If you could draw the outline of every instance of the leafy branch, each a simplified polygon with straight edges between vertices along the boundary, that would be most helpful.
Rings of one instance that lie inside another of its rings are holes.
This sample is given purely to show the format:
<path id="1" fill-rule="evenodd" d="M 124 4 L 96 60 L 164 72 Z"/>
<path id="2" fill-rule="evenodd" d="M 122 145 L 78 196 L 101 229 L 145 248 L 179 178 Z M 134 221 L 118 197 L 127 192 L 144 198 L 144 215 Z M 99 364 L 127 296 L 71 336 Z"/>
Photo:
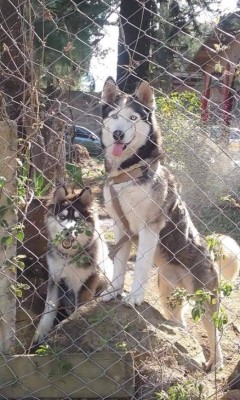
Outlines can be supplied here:
<path id="1" fill-rule="evenodd" d="M 227 282 L 221 282 L 219 286 L 216 290 L 216 295 L 204 289 L 200 289 L 191 294 L 182 288 L 176 288 L 171 294 L 168 299 L 168 304 L 171 309 L 175 308 L 182 305 L 187 302 L 191 307 L 191 316 L 195 323 L 199 322 L 206 312 L 207 306 L 212 304 L 216 304 L 217 301 L 216 296 L 219 296 L 221 294 L 225 297 L 229 297 L 232 292 L 233 288 L 231 284 Z M 218 330 L 222 331 L 223 327 L 228 323 L 228 317 L 226 313 L 224 307 L 220 306 L 218 311 L 214 312 L 212 317 L 215 325 Z"/>

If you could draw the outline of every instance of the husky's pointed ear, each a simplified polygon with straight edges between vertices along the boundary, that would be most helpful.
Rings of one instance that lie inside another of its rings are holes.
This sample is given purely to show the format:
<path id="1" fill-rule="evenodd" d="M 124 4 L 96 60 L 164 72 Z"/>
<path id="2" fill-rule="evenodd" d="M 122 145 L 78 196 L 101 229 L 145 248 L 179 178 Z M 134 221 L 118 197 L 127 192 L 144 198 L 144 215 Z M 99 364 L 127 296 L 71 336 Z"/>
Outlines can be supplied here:
<path id="1" fill-rule="evenodd" d="M 92 193 L 90 188 L 88 187 L 85 188 L 80 192 L 79 197 L 81 201 L 82 204 L 87 207 L 90 207 L 93 201 Z"/>
<path id="2" fill-rule="evenodd" d="M 60 186 L 54 191 L 53 196 L 53 202 L 55 203 L 59 203 L 65 200 L 67 195 L 67 190 L 65 186 L 63 185 L 61 186 Z"/>
<path id="3" fill-rule="evenodd" d="M 104 85 L 101 98 L 101 103 L 104 104 L 112 104 L 119 93 L 118 87 L 117 87 L 116 83 L 112 77 L 108 77 Z"/>
<path id="4" fill-rule="evenodd" d="M 139 102 L 151 110 L 154 110 L 155 106 L 155 99 L 154 92 L 150 85 L 147 81 L 142 81 L 137 88 L 135 92 L 135 96 L 138 98 Z"/>

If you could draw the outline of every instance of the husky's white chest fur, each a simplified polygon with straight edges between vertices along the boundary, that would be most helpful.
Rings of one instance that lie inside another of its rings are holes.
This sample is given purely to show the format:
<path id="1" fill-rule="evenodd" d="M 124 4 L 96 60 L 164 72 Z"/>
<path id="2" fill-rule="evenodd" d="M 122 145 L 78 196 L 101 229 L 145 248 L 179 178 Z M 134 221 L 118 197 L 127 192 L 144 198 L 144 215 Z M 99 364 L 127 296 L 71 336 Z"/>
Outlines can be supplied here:
<path id="1" fill-rule="evenodd" d="M 156 163 L 156 171 L 151 171 L 152 178 L 142 182 L 137 180 L 135 181 L 130 181 L 117 184 L 112 183 L 110 178 L 108 183 L 104 188 L 104 197 L 107 210 L 109 214 L 118 225 L 122 225 L 115 207 L 114 200 L 110 190 L 110 185 L 112 185 L 120 203 L 122 210 L 128 221 L 130 230 L 137 235 L 147 224 L 150 224 L 158 219 L 163 211 L 158 205 L 163 203 L 166 194 L 162 191 L 156 191 L 155 188 L 159 179 L 160 179 L 164 182 L 164 176 L 162 176 L 162 170 L 158 167 L 158 163 Z"/>
<path id="2" fill-rule="evenodd" d="M 48 266 L 50 275 L 51 275 L 55 282 L 59 282 L 63 279 L 68 289 L 74 291 L 75 301 L 75 305 L 77 308 L 77 300 L 79 292 L 83 284 L 94 271 L 97 266 L 91 265 L 86 268 L 80 266 L 72 262 L 72 257 L 66 257 L 57 252 L 55 249 L 48 253 L 47 258 Z"/>

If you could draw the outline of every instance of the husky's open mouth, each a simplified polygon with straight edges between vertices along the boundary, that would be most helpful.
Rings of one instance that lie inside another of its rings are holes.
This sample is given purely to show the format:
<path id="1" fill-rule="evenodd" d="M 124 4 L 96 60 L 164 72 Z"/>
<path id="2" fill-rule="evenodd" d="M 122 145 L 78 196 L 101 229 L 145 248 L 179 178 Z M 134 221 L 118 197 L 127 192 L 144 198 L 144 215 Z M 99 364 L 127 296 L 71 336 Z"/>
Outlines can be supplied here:
<path id="1" fill-rule="evenodd" d="M 68 249 L 72 248 L 73 242 L 74 244 L 74 239 L 72 238 L 67 238 L 62 241 L 62 246 L 64 249 Z"/>
<path id="2" fill-rule="evenodd" d="M 115 156 L 121 156 L 122 152 L 126 149 L 126 144 L 124 143 L 119 142 L 115 142 L 113 145 L 112 154 Z"/>
<path id="3" fill-rule="evenodd" d="M 123 152 L 127 147 L 133 140 L 135 136 L 130 140 L 131 141 L 127 143 L 123 143 L 118 141 L 113 144 L 112 153 L 115 156 L 119 157 L 121 156 Z"/>

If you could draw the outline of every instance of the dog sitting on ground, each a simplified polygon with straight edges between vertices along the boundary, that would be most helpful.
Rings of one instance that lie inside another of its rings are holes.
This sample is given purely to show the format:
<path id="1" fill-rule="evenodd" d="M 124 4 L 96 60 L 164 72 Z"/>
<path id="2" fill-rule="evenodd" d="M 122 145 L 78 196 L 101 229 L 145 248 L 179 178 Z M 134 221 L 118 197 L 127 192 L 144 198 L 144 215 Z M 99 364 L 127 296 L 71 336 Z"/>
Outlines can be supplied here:
<path id="1" fill-rule="evenodd" d="M 153 265 L 159 267 L 159 287 L 160 301 L 166 316 L 185 326 L 185 312 L 186 308 L 183 303 L 170 312 L 168 307 L 169 295 L 175 288 L 184 288 L 189 293 L 193 293 L 200 288 L 210 292 L 214 299 L 219 283 L 218 269 L 212 258 L 206 243 L 195 227 L 191 219 L 185 203 L 181 200 L 179 185 L 171 172 L 161 164 L 162 153 L 161 144 L 161 138 L 154 114 L 155 99 L 153 91 L 147 82 L 142 82 L 132 96 L 120 92 L 113 79 L 108 77 L 103 89 L 102 100 L 103 125 L 101 135 L 102 144 L 105 154 L 105 166 L 108 178 L 104 188 L 104 196 L 106 209 L 115 222 L 114 229 L 116 247 L 112 254 L 114 261 L 114 269 L 113 280 L 109 287 L 103 294 L 103 299 L 107 301 L 123 293 L 124 279 L 131 246 L 133 240 L 138 240 L 138 249 L 132 287 L 130 293 L 124 298 L 124 302 L 132 306 L 139 305 L 144 301 L 144 294 L 150 270 Z M 211 355 L 206 367 L 208 371 L 214 367 L 220 367 L 223 363 L 223 359 L 218 332 L 213 322 L 213 314 L 218 311 L 218 301 L 205 302 L 206 312 L 202 319 L 208 336 Z"/>
<path id="2" fill-rule="evenodd" d="M 70 313 L 78 307 L 80 290 L 86 287 L 84 299 L 86 301 L 90 300 L 108 286 L 113 277 L 113 266 L 112 262 L 108 256 L 108 249 L 100 233 L 98 219 L 94 210 L 92 195 L 90 189 L 86 188 L 80 191 L 71 190 L 63 186 L 56 189 L 47 207 L 46 222 L 46 226 L 50 243 L 47 255 L 47 261 L 49 273 L 49 277 L 47 295 L 44 312 L 37 327 L 33 342 L 36 344 L 41 342 L 52 327 L 60 304 Z"/>

